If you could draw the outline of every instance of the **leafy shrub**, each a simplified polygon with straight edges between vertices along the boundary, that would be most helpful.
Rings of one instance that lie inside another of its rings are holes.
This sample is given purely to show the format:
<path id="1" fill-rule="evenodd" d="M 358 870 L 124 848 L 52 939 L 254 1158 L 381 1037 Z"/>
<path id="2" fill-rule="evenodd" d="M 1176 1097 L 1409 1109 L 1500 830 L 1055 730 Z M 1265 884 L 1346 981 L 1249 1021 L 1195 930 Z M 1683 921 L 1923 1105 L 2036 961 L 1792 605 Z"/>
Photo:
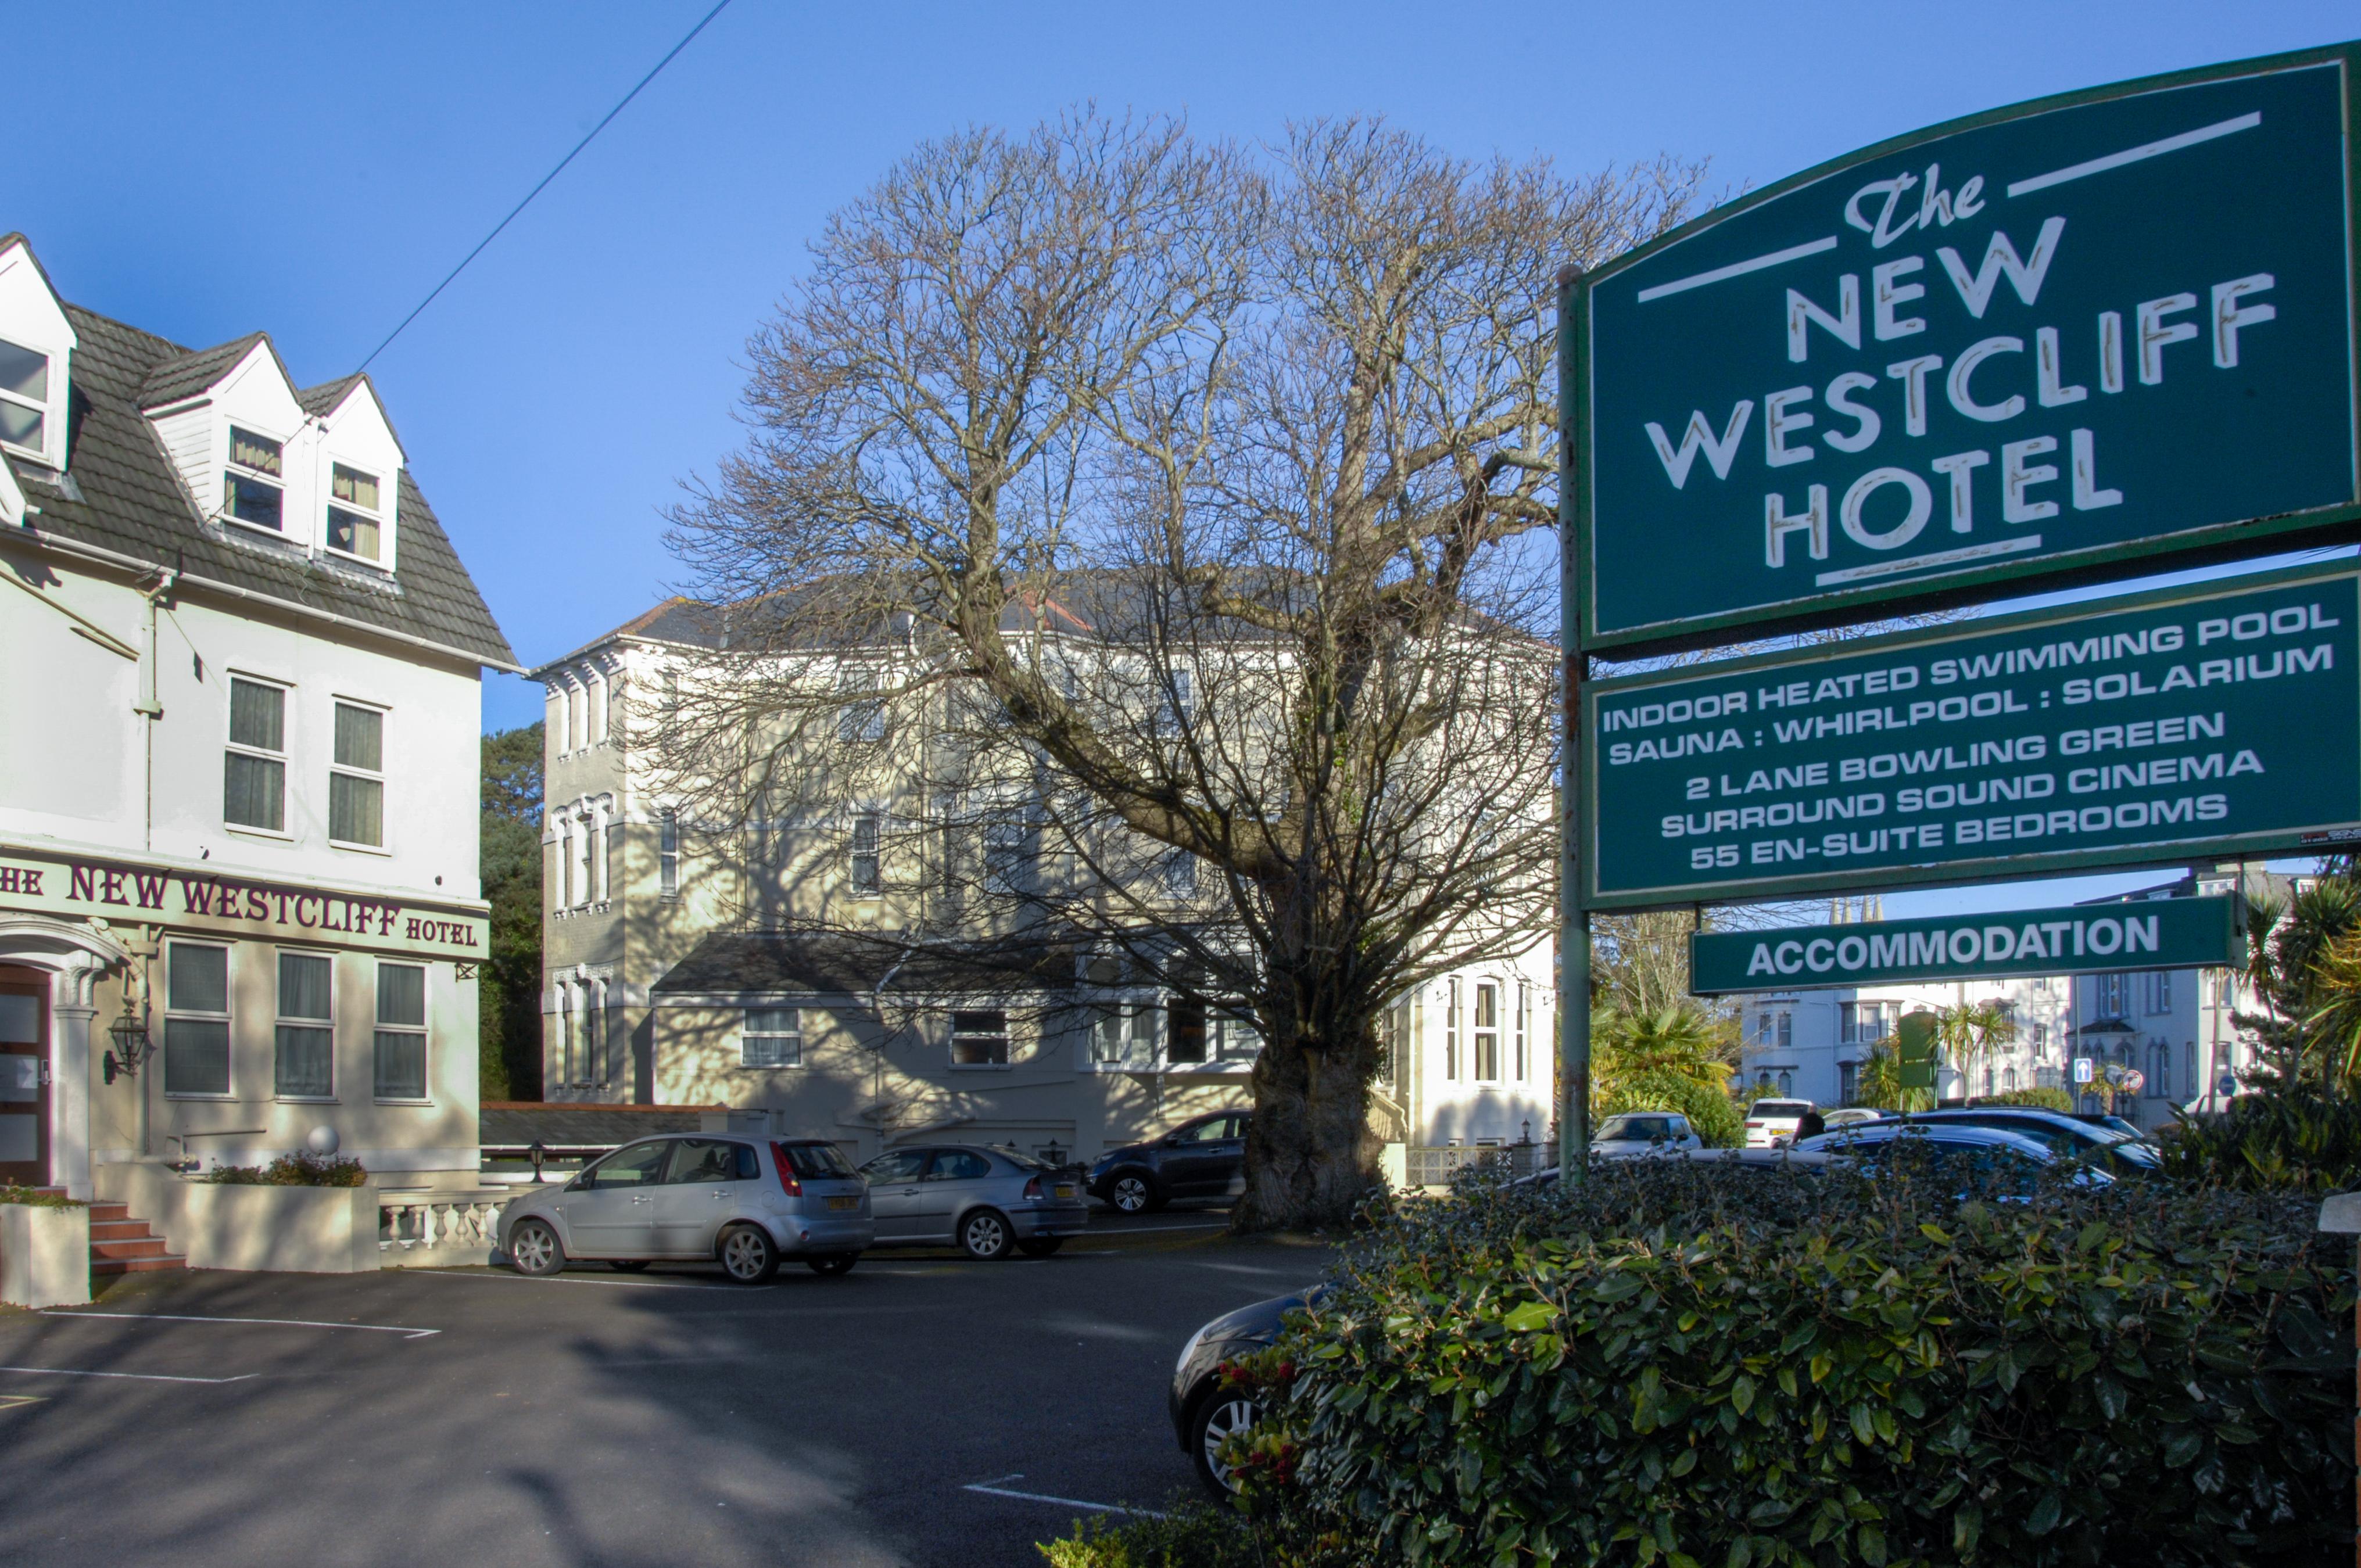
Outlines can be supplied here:
<path id="1" fill-rule="evenodd" d="M 317 1156 L 303 1151 L 280 1155 L 265 1167 L 220 1166 L 205 1173 L 197 1179 L 217 1184 L 357 1188 L 365 1183 L 368 1173 L 357 1158 Z"/>
<path id="2" fill-rule="evenodd" d="M 2255 1191 L 2279 1190 L 2323 1194 L 2361 1187 L 2361 1100 L 2324 1095 L 2318 1088 L 2298 1084 L 2235 1097 L 2224 1112 L 2193 1116 L 2180 1113 L 2177 1136 L 2160 1142 L 2166 1171 L 2180 1176 Z"/>
<path id="3" fill-rule="evenodd" d="M 2051 1087 L 2038 1087 L 2001 1091 L 1977 1097 L 1972 1102 L 1979 1105 L 2020 1106 L 2055 1111 L 2063 1113 L 2070 1113 L 2074 1109 L 2072 1096 L 2066 1090 Z"/>
<path id="4" fill-rule="evenodd" d="M 62 1193 L 24 1187 L 10 1183 L 0 1183 L 0 1204 L 8 1204 L 59 1209 L 88 1207 L 87 1203 L 69 1198 Z"/>
<path id="5" fill-rule="evenodd" d="M 1052 1568 L 1261 1568 L 1253 1537 L 1244 1519 L 1235 1514 L 1192 1503 L 1175 1508 L 1161 1518 L 1141 1514 L 1118 1526 L 1104 1517 L 1076 1521 L 1072 1536 L 1037 1545 Z"/>
<path id="6" fill-rule="evenodd" d="M 1744 1144 L 1744 1116 L 1723 1090 L 1678 1072 L 1664 1069 L 1645 1069 L 1619 1079 L 1609 1091 L 1598 1098 L 1594 1114 L 1598 1118 L 1626 1112 L 1675 1111 L 1686 1116 L 1695 1131 L 1709 1147 L 1737 1147 Z"/>
<path id="7" fill-rule="evenodd" d="M 1588 1183 L 1573 1190 L 1477 1187 L 1384 1217 L 1350 1255 L 1334 1291 L 1294 1322 L 1272 1354 L 1293 1365 L 1257 1443 L 1293 1445 L 1291 1475 L 1248 1472 L 1253 1507 L 1355 1538 L 1361 1562 L 1749 1564 L 2290 1564 L 2326 1561 L 2350 1508 L 2351 1279 L 2341 1241 L 2321 1247 L 2308 1202 L 2158 1181 L 2085 1190 L 2047 1181 L 2030 1201 L 1981 1191 L 1954 1167 L 1901 1157 L 1882 1176 L 1717 1168 L 1684 1161 L 1593 1165 Z"/>

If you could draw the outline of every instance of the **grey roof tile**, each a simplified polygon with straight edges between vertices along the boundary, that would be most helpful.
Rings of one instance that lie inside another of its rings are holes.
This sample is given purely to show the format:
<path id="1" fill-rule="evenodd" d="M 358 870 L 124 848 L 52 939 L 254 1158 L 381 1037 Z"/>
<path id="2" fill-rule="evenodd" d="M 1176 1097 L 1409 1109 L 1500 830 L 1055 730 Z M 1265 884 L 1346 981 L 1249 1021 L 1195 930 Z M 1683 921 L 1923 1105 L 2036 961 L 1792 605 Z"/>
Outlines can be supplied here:
<path id="1" fill-rule="evenodd" d="M 406 466 L 401 475 L 397 569 L 389 575 L 310 558 L 205 521 L 198 498 L 190 496 L 142 410 L 202 389 L 247 352 L 261 334 L 199 353 L 97 313 L 67 304 L 65 310 L 80 339 L 72 370 L 69 470 L 63 477 L 20 461 L 11 465 L 37 507 L 38 530 L 253 594 L 438 645 L 496 667 L 514 668 L 515 656 Z"/>

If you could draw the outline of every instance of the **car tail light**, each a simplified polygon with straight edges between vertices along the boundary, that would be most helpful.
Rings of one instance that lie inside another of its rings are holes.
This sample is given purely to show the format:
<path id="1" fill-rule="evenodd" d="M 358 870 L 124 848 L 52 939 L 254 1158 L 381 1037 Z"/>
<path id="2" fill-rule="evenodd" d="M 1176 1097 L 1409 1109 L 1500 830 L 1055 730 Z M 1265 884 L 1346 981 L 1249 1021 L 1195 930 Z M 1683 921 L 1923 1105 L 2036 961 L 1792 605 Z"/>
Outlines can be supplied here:
<path id="1" fill-rule="evenodd" d="M 1028 1179 L 1022 1192 L 1023 1198 L 1029 1201 L 1038 1201 L 1045 1195 L 1041 1178 L 1037 1175 Z"/>
<path id="2" fill-rule="evenodd" d="M 784 1146 L 774 1143 L 771 1146 L 775 1168 L 782 1187 L 787 1196 L 798 1198 L 802 1196 L 801 1185 L 794 1171 L 793 1165 Z"/>

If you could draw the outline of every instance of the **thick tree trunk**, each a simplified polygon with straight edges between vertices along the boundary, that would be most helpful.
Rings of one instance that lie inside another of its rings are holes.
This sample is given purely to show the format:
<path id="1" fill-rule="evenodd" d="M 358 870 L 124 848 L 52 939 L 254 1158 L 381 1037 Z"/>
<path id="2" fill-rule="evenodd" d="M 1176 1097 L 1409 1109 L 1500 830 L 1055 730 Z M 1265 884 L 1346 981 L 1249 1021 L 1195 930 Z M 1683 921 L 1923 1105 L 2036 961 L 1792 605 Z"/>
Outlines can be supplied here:
<path id="1" fill-rule="evenodd" d="M 1254 1069 L 1255 1110 L 1246 1139 L 1244 1195 L 1232 1212 L 1233 1232 L 1343 1226 L 1367 1192 L 1380 1182 L 1379 1146 L 1367 1122 L 1367 1072 L 1375 1054 L 1374 1034 L 1365 1025 L 1358 1036 L 1327 1042 L 1277 1033 L 1268 1042 Z"/>

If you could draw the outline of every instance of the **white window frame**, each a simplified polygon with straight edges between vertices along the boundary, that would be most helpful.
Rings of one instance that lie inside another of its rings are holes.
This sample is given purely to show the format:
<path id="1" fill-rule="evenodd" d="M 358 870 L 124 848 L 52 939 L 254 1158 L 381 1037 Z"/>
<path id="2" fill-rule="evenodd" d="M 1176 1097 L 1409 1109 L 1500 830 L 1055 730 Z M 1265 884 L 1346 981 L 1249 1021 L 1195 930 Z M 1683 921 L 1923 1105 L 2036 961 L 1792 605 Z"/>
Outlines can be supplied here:
<path id="1" fill-rule="evenodd" d="M 1453 976 L 1447 981 L 1446 1010 L 1444 1046 L 1444 1077 L 1445 1081 L 1457 1082 L 1460 1078 L 1460 1013 L 1461 983 L 1458 977 Z"/>
<path id="2" fill-rule="evenodd" d="M 853 812 L 847 832 L 845 872 L 848 894 L 854 898 L 868 899 L 882 897 L 884 856 L 884 814 L 880 810 L 865 809 Z M 862 838 L 864 828 L 870 835 L 866 851 L 862 847 Z M 867 875 L 863 876 L 864 860 Z"/>
<path id="3" fill-rule="evenodd" d="M 1530 1052 L 1531 987 L 1528 981 L 1521 980 L 1516 982 L 1515 1011 L 1513 1016 L 1515 1080 L 1519 1082 L 1530 1081 Z"/>
<path id="4" fill-rule="evenodd" d="M 43 358 L 47 362 L 46 400 L 38 402 L 18 393 L 0 389 L 0 401 L 38 411 L 42 418 L 43 446 L 30 447 L 13 442 L 0 442 L 0 449 L 16 454 L 50 469 L 62 469 L 63 426 L 67 410 L 63 390 L 65 354 L 10 337 L 5 340 L 9 345 Z"/>
<path id="5" fill-rule="evenodd" d="M 678 812 L 675 807 L 664 807 L 660 811 L 658 822 L 659 898 L 667 901 L 678 900 L 680 894 L 681 838 Z"/>
<path id="6" fill-rule="evenodd" d="M 390 508 L 387 505 L 392 487 L 398 483 L 398 476 L 392 479 L 354 464 L 330 457 L 328 482 L 321 507 L 320 541 L 324 553 L 379 570 L 389 570 L 392 530 Z M 334 532 L 330 512 L 341 510 L 376 524 L 379 552 L 375 557 L 342 549 L 330 543 Z M 373 510 L 337 499 L 335 491 L 335 469 L 340 466 L 376 484 L 380 498 L 379 509 Z"/>
<path id="7" fill-rule="evenodd" d="M 1006 1071 L 1012 1068 L 1015 1057 L 1014 1039 L 1005 1008 L 961 1008 L 951 1010 L 949 1016 L 948 1051 L 950 1070 L 956 1072 L 979 1071 Z M 997 1061 L 962 1062 L 956 1059 L 961 1039 L 979 1040 L 997 1039 L 1001 1045 L 1002 1058 Z M 996 1015 L 1001 1023 L 997 1031 L 972 1028 L 962 1030 L 960 1026 L 961 1018 Z"/>
<path id="8" fill-rule="evenodd" d="M 171 1020 L 177 1017 L 197 1022 L 222 1024 L 225 1039 L 224 1086 L 219 1091 L 164 1089 L 166 1099 L 227 1102 L 235 1099 L 236 1041 L 234 1014 L 236 982 L 231 958 L 234 945 L 222 942 L 192 941 L 173 938 L 165 942 L 164 1003 L 166 1065 L 161 1073 L 169 1085 Z M 172 1006 L 170 1000 L 170 970 L 172 950 L 182 948 L 213 949 L 224 953 L 224 1010 L 218 1012 Z"/>
<path id="9" fill-rule="evenodd" d="M 1112 1071 L 1153 1063 L 1156 1047 L 1153 1003 L 1126 997 L 1100 1000 L 1090 1004 L 1085 1032 L 1085 1067 L 1091 1070 Z M 1118 1054 L 1107 1054 L 1110 1035 L 1119 1043 Z"/>
<path id="10" fill-rule="evenodd" d="M 225 523 L 246 529 L 263 536 L 288 543 L 292 537 L 287 530 L 287 449 L 292 438 L 225 419 L 221 469 L 225 488 L 216 515 Z M 280 499 L 280 522 L 278 528 L 239 518 L 230 508 L 226 487 L 233 475 L 268 486 L 279 493 Z M 272 443 L 280 449 L 280 474 L 274 475 L 236 461 L 236 437 L 240 431 L 251 436 Z"/>
<path id="11" fill-rule="evenodd" d="M 800 1007 L 751 1006 L 741 1009 L 741 1055 L 739 1067 L 741 1070 L 757 1071 L 801 1070 L 807 1064 L 805 1047 L 806 1033 Z M 750 1043 L 755 1039 L 794 1042 L 790 1059 L 754 1061 Z M 773 1026 L 757 1031 L 753 1025 L 757 1014 L 785 1015 L 792 1021 L 792 1028 L 782 1030 Z"/>
<path id="12" fill-rule="evenodd" d="M 330 784 L 330 800 L 328 804 L 329 842 L 335 849 L 380 855 L 392 854 L 390 843 L 390 781 L 383 762 L 390 748 L 390 707 L 366 699 L 340 695 L 332 696 L 329 773 L 378 784 L 380 843 L 338 839 L 334 834 L 334 784 Z M 339 706 L 376 713 L 379 720 L 379 768 L 376 773 L 335 760 L 335 708 Z"/>
<path id="13" fill-rule="evenodd" d="M 433 1103 L 432 1006 L 430 965 L 381 959 L 377 966 L 378 974 L 388 969 L 412 969 L 421 973 L 422 1021 L 419 1025 L 390 1024 L 381 1016 L 381 979 L 379 982 L 379 993 L 372 998 L 373 1019 L 371 1065 L 371 1087 L 376 1102 L 408 1105 Z M 381 1087 L 378 1060 L 382 1036 L 391 1033 L 418 1038 L 422 1057 L 421 1093 L 415 1097 L 385 1094 Z"/>
<path id="14" fill-rule="evenodd" d="M 284 1103 L 334 1103 L 339 1102 L 336 1034 L 337 967 L 335 952 L 281 946 L 274 950 L 271 976 L 273 986 L 273 1100 Z M 327 1036 L 328 1086 L 324 1094 L 287 1093 L 279 1090 L 279 1030 L 285 1027 L 324 1032 Z M 288 958 L 324 961 L 327 966 L 329 990 L 326 1016 L 291 1015 L 283 1013 L 283 965 Z"/>
<path id="15" fill-rule="evenodd" d="M 236 753 L 277 763 L 280 771 L 280 826 L 276 828 L 232 821 L 227 816 L 225 760 L 222 821 L 227 832 L 293 841 L 295 835 L 287 826 L 291 815 L 293 742 L 296 715 L 295 688 L 291 682 L 235 668 L 227 671 L 230 700 L 225 704 L 223 740 L 225 754 Z M 237 682 L 273 689 L 280 693 L 281 749 L 275 752 L 234 740 L 235 688 Z"/>
<path id="16" fill-rule="evenodd" d="M 1499 981 L 1479 979 L 1474 986 L 1474 1010 L 1470 1018 L 1471 1080 L 1478 1084 L 1501 1082 L 1501 987 Z M 1489 1027 L 1483 1023 L 1486 1001 L 1489 999 L 1491 1017 Z"/>

